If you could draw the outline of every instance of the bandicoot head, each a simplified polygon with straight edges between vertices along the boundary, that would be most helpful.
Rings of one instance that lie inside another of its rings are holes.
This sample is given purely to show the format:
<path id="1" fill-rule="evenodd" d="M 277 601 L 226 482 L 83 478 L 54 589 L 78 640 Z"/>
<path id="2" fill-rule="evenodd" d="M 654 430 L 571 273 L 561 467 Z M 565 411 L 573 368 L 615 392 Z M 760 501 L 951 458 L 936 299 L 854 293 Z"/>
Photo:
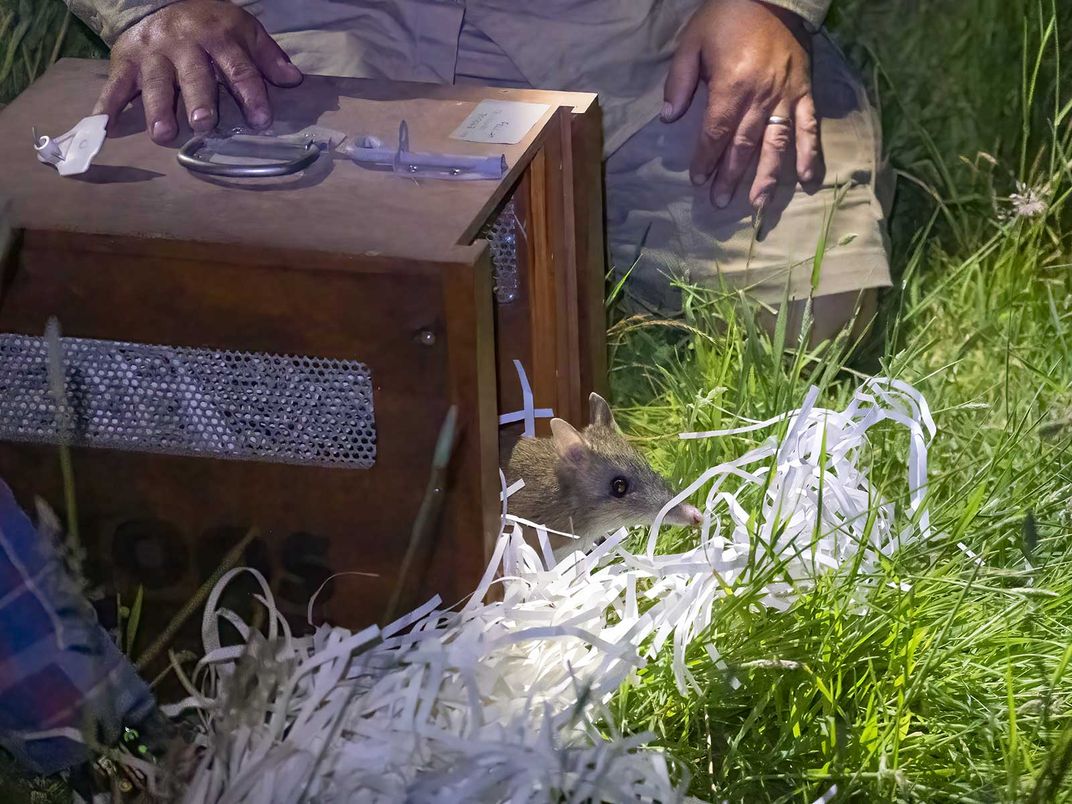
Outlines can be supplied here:
<path id="1" fill-rule="evenodd" d="M 552 440 L 559 459 L 558 474 L 564 490 L 569 492 L 579 508 L 587 509 L 574 515 L 589 530 L 603 535 L 623 527 L 652 524 L 658 514 L 674 495 L 665 479 L 653 470 L 647 461 L 625 438 L 618 427 L 608 403 L 594 392 L 590 397 L 590 422 L 582 433 L 560 418 L 551 421 Z M 693 506 L 682 503 L 670 510 L 662 521 L 672 525 L 695 526 L 702 522 L 702 514 Z"/>

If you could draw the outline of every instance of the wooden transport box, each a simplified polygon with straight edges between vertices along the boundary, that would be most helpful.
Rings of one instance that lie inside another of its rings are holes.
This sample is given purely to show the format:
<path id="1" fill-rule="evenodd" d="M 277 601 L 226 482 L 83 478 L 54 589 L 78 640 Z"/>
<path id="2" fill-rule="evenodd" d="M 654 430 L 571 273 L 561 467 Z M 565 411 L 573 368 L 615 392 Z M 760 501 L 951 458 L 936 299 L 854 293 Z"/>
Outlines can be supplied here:
<path id="1" fill-rule="evenodd" d="M 509 171 L 501 181 L 413 179 L 361 167 L 336 151 L 296 176 L 241 181 L 191 174 L 175 158 L 189 131 L 164 148 L 148 140 L 139 103 L 124 112 L 88 174 L 64 178 L 35 158 L 30 129 L 58 136 L 88 112 L 106 76 L 107 63 L 64 59 L 0 114 L 0 189 L 16 232 L 0 285 L 0 474 L 27 506 L 37 494 L 63 515 L 56 407 L 47 389 L 45 325 L 51 315 L 61 322 L 79 521 L 94 576 L 129 601 L 139 583 L 145 586 L 144 630 L 160 629 L 251 526 L 261 533 L 244 558 L 270 575 L 277 598 L 296 620 L 304 620 L 307 600 L 331 573 L 373 573 L 338 577 L 321 594 L 317 616 L 351 627 L 381 620 L 428 480 L 437 433 L 451 404 L 458 404 L 461 433 L 450 468 L 445 507 L 407 582 L 402 606 L 414 606 L 436 591 L 451 605 L 472 590 L 484 568 L 499 518 L 498 415 L 523 407 L 514 359 L 527 371 L 537 406 L 581 422 L 589 392 L 605 383 L 600 122 L 594 95 L 391 83 L 308 76 L 299 89 L 271 90 L 277 133 L 315 124 L 396 143 L 400 121 L 407 120 L 412 150 L 475 155 L 505 153 Z M 483 99 L 539 102 L 550 108 L 517 145 L 462 142 L 448 137 Z M 222 129 L 242 122 L 229 99 L 221 100 Z"/>

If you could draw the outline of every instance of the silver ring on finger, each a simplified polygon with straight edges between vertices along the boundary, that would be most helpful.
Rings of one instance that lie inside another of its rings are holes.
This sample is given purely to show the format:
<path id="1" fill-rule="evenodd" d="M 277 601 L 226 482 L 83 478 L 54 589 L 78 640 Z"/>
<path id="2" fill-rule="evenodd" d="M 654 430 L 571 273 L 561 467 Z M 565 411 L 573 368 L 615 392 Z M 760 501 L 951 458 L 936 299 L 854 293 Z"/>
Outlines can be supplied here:
<path id="1" fill-rule="evenodd" d="M 780 125 L 788 127 L 792 127 L 793 123 L 792 118 L 776 115 L 771 115 L 768 119 L 768 125 Z"/>

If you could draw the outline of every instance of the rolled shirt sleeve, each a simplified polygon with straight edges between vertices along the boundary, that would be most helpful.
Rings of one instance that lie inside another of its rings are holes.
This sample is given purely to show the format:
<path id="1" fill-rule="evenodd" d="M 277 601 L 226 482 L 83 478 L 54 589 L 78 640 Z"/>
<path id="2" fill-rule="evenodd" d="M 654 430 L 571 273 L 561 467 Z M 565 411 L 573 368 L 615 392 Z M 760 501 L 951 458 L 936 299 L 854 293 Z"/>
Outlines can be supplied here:
<path id="1" fill-rule="evenodd" d="M 82 21 L 110 47 L 122 33 L 145 17 L 178 0 L 65 0 L 72 13 Z"/>
<path id="2" fill-rule="evenodd" d="M 770 4 L 787 9 L 801 16 L 809 26 L 816 30 L 821 27 L 829 10 L 832 0 L 764 0 Z"/>

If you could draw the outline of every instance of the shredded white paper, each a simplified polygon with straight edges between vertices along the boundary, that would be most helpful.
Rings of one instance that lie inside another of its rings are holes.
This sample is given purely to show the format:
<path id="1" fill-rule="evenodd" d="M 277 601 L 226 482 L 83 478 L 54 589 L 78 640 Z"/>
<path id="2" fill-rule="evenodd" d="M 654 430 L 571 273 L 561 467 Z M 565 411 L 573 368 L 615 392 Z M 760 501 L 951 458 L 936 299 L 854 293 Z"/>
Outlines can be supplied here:
<path id="1" fill-rule="evenodd" d="M 906 542 L 930 535 L 926 509 L 927 445 L 935 430 L 926 402 L 913 387 L 890 379 L 866 381 L 843 412 L 817 408 L 814 388 L 798 411 L 736 431 L 758 430 L 785 421 L 785 435 L 704 473 L 665 509 L 709 484 L 699 544 L 673 555 L 656 553 L 657 522 L 641 555 L 625 551 L 622 530 L 586 555 L 578 551 L 556 565 L 548 551 L 528 545 L 508 507 L 509 490 L 503 481 L 503 527 L 485 575 L 466 605 L 446 611 L 438 597 L 386 627 L 354 632 L 322 625 L 310 637 L 294 637 L 274 605 L 266 580 L 253 570 L 235 570 L 223 578 L 206 605 L 203 622 L 204 657 L 187 685 L 191 696 L 173 711 L 196 711 L 202 756 L 183 798 L 188 803 L 415 802 L 684 801 L 687 773 L 672 771 L 672 759 L 649 746 L 650 735 L 618 735 L 605 704 L 633 673 L 664 651 L 670 651 L 675 678 L 683 695 L 697 686 L 685 662 L 685 651 L 711 624 L 713 606 L 736 581 L 770 575 L 763 603 L 784 610 L 815 575 L 852 566 L 862 578 L 877 560 Z M 869 429 L 883 421 L 893 421 L 910 431 L 907 511 L 879 498 L 858 460 Z M 223 588 L 242 571 L 253 573 L 263 588 L 258 598 L 270 614 L 263 637 L 218 603 Z M 749 487 L 760 488 L 761 510 L 748 512 L 738 500 Z M 221 631 L 225 622 L 242 637 L 238 645 L 225 646 Z M 726 673 L 715 644 L 704 645 L 709 656 Z M 500 600 L 486 599 L 493 584 L 500 586 Z M 719 432 L 682 437 L 718 437 Z"/>
<path id="2" fill-rule="evenodd" d="M 532 389 L 526 373 L 520 360 L 515 359 L 513 363 L 517 372 L 522 392 L 523 406 L 521 410 L 510 413 L 500 415 L 498 424 L 503 425 L 520 421 L 524 422 L 524 436 L 528 438 L 535 438 L 535 418 L 552 418 L 554 414 L 551 408 L 535 408 Z"/>

